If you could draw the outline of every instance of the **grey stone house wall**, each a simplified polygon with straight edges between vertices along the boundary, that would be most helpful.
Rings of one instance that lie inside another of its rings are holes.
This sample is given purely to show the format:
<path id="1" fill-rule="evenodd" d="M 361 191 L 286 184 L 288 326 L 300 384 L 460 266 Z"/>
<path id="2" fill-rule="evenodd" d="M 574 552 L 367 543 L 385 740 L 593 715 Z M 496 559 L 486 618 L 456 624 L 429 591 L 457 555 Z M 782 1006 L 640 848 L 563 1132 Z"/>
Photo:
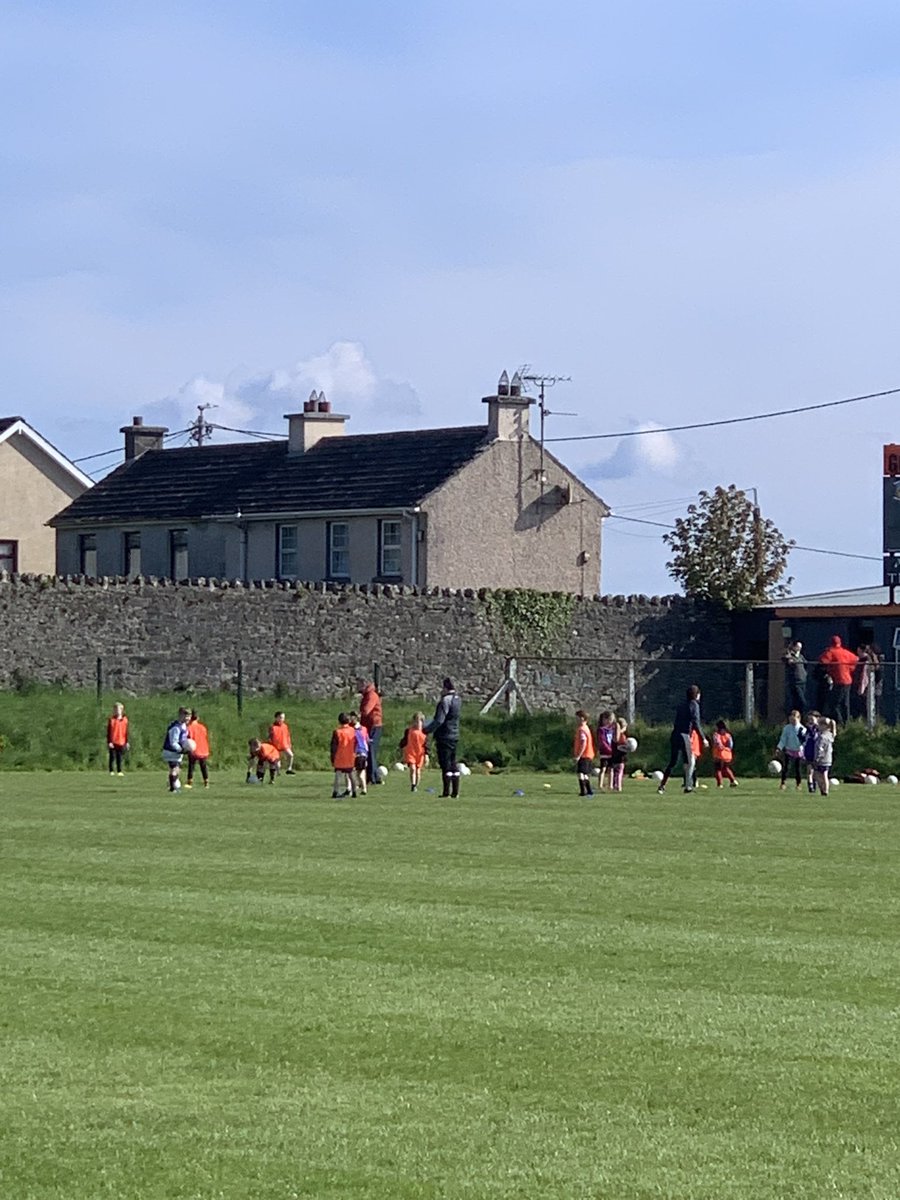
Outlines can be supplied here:
<path id="1" fill-rule="evenodd" d="M 516 648 L 513 638 L 491 616 L 490 593 L 402 587 L 288 583 L 247 585 L 210 580 L 183 584 L 146 580 L 98 580 L 0 575 L 0 689 L 30 680 L 76 687 L 94 687 L 99 655 L 107 688 L 126 695 L 146 692 L 234 688 L 237 661 L 243 659 L 245 688 L 269 693 L 279 686 L 318 698 L 342 694 L 377 661 L 385 694 L 397 697 L 434 697 L 445 674 L 453 676 L 470 699 L 487 699 L 502 681 L 506 657 Z M 689 660 L 731 657 L 731 627 L 727 614 L 716 615 L 681 598 L 616 597 L 567 599 L 572 611 L 569 626 L 532 658 L 525 647 L 518 670 L 526 700 L 536 708 L 624 705 L 628 658 L 637 661 L 639 711 L 656 719 L 667 719 L 686 685 L 697 680 L 704 687 L 707 713 L 735 714 L 734 695 L 720 668 L 693 666 Z"/>

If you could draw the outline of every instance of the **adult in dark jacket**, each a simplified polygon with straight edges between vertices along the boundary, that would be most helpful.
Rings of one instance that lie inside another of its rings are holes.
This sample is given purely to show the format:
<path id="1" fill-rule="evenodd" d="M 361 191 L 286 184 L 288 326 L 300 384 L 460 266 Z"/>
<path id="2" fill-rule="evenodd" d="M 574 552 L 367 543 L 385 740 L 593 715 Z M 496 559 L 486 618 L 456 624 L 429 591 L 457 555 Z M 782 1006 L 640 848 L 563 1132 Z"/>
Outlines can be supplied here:
<path id="1" fill-rule="evenodd" d="M 787 713 L 795 709 L 803 715 L 807 708 L 806 692 L 808 675 L 807 670 L 807 661 L 802 653 L 803 647 L 801 641 L 791 641 L 781 659 L 785 665 L 785 678 L 787 697 Z"/>
<path id="2" fill-rule="evenodd" d="M 424 732 L 433 736 L 442 774 L 443 786 L 442 797 L 459 797 L 460 769 L 456 759 L 460 725 L 461 700 L 450 678 L 444 678 L 442 688 L 441 698 L 437 705 L 433 719 L 425 725 Z"/>
<path id="3" fill-rule="evenodd" d="M 681 757 L 684 761 L 684 791 L 689 794 L 693 789 L 693 776 L 695 760 L 691 747 L 691 732 L 696 731 L 704 747 L 709 745 L 701 727 L 701 716 L 699 703 L 701 694 L 699 686 L 692 685 L 687 689 L 685 700 L 680 703 L 676 710 L 670 741 L 670 759 L 664 771 L 662 780 L 658 789 L 658 794 L 664 794 L 666 784 Z"/>

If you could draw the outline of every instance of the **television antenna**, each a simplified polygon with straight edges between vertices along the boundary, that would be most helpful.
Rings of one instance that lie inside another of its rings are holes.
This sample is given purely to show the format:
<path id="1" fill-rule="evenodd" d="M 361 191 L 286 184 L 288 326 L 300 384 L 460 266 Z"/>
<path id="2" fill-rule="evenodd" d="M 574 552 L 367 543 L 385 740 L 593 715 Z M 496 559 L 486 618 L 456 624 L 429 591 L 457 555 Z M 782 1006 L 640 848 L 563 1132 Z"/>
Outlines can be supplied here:
<path id="1" fill-rule="evenodd" d="M 210 402 L 197 405 L 198 415 L 188 428 L 189 440 L 196 442 L 198 447 L 202 447 L 206 439 L 212 436 L 215 426 L 207 421 L 204 414 L 208 410 L 218 406 Z"/>
<path id="2" fill-rule="evenodd" d="M 545 423 L 547 416 L 574 417 L 580 415 L 574 412 L 551 410 L 546 406 L 546 390 L 560 383 L 572 381 L 570 376 L 544 375 L 535 373 L 530 364 L 524 364 L 516 373 L 523 383 L 523 390 L 528 391 L 527 383 L 538 387 L 538 409 L 540 417 L 540 428 L 539 443 L 540 449 L 539 480 L 542 497 L 546 481 L 544 465 Z"/>

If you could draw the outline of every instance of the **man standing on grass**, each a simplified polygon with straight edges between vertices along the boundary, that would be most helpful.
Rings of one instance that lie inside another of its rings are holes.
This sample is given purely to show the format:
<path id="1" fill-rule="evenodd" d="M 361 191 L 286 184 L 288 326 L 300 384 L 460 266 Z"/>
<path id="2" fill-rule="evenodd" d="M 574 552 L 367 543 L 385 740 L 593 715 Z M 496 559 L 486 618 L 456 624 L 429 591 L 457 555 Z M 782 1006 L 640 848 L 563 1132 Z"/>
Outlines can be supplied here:
<path id="1" fill-rule="evenodd" d="M 457 798 L 459 794 L 460 778 L 459 766 L 456 760 L 460 723 L 461 700 L 450 678 L 444 677 L 441 697 L 436 708 L 434 718 L 425 726 L 424 733 L 433 734 L 442 773 L 443 786 L 442 797 Z"/>
<path id="2" fill-rule="evenodd" d="M 370 784 L 379 785 L 383 783 L 378 770 L 378 750 L 382 734 L 383 722 L 381 699 L 373 682 L 360 678 L 355 682 L 360 695 L 359 722 L 367 732 L 369 749 L 368 768 L 368 779 Z"/>

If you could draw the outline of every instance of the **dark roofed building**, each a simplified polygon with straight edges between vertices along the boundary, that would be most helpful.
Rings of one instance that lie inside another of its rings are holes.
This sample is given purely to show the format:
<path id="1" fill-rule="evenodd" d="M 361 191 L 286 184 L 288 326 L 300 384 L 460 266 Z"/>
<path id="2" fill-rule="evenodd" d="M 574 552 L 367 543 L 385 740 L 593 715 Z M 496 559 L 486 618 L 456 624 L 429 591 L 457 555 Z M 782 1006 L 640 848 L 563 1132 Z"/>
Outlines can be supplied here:
<path id="1" fill-rule="evenodd" d="M 529 436 L 527 397 L 502 393 L 488 398 L 488 425 L 345 436 L 345 417 L 331 412 L 322 396 L 307 403 L 304 412 L 290 415 L 287 440 L 163 449 L 165 429 L 145 426 L 139 418 L 125 428 L 126 462 L 56 516 L 58 572 L 62 574 L 131 575 L 392 582 L 423 586 L 516 587 L 594 593 L 599 587 L 600 523 L 607 510 L 599 499 Z"/>

